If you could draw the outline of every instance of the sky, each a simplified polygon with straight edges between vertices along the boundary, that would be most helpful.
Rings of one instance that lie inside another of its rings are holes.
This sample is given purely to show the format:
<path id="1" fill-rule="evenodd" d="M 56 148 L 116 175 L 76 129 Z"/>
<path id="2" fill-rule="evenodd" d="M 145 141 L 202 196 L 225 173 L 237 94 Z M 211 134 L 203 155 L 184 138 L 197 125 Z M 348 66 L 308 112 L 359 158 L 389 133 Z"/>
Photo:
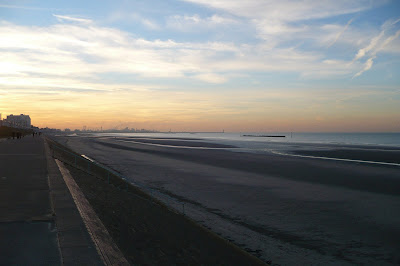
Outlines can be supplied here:
<path id="1" fill-rule="evenodd" d="M 323 0 L 319 1 L 219 0 L 126 0 L 98 1 L 0 0 L 0 112 L 3 118 L 10 114 L 29 114 L 35 126 L 43 127 L 79 129 L 85 128 L 143 128 L 164 131 L 215 131 L 252 132 L 400 132 L 400 1 L 378 0 Z"/>

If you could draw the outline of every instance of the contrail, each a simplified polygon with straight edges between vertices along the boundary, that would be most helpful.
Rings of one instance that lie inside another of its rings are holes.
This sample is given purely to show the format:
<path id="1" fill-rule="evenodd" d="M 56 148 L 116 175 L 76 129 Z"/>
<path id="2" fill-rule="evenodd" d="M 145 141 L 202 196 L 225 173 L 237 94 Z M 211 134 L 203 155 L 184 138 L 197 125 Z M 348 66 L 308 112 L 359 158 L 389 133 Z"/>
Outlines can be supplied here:
<path id="1" fill-rule="evenodd" d="M 350 19 L 343 29 L 338 33 L 335 39 L 327 48 L 331 47 L 332 45 L 336 43 L 336 42 L 347 29 L 354 19 L 353 17 L 352 19 Z"/>

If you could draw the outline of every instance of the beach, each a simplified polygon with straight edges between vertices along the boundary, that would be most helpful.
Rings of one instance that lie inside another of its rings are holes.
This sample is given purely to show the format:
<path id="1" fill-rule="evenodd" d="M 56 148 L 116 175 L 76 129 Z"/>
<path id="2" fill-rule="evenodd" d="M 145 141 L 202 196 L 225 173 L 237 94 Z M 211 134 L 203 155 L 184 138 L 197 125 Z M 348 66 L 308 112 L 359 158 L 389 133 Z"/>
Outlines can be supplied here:
<path id="1" fill-rule="evenodd" d="M 307 264 L 374 264 L 387 265 L 399 263 L 400 211 L 400 167 L 396 165 L 400 152 L 399 148 L 365 146 L 327 145 L 298 145 L 279 154 L 271 152 L 253 153 L 238 149 L 231 145 L 215 143 L 193 138 L 179 139 L 168 136 L 163 138 L 125 137 L 59 137 L 54 138 L 78 153 L 83 154 L 121 173 L 132 182 L 148 189 L 153 195 L 176 209 L 182 210 L 182 203 L 187 216 L 263 260 L 282 265 Z M 328 160 L 314 157 L 334 158 Z M 270 143 L 275 146 L 284 144 Z"/>

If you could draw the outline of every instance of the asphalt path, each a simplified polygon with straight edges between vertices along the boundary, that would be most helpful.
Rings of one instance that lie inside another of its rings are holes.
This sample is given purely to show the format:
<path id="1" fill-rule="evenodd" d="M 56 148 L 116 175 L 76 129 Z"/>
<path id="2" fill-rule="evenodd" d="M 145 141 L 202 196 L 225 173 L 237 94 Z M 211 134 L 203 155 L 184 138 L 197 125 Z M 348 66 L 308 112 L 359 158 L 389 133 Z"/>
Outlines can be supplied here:
<path id="1" fill-rule="evenodd" d="M 74 202 L 53 159 L 50 154 L 50 150 L 46 147 L 43 136 L 35 136 L 29 135 L 21 139 L 3 139 L 0 143 L 0 265 L 103 265 L 103 264 L 90 237 Z"/>
<path id="2" fill-rule="evenodd" d="M 57 233 L 55 227 L 55 222 L 52 216 L 52 210 L 49 195 L 49 189 L 46 170 L 47 166 L 44 151 L 43 139 L 38 137 L 27 136 L 22 139 L 7 140 L 0 143 L 0 256 L 0 264 L 5 265 L 61 265 L 61 259 L 57 241 Z"/>

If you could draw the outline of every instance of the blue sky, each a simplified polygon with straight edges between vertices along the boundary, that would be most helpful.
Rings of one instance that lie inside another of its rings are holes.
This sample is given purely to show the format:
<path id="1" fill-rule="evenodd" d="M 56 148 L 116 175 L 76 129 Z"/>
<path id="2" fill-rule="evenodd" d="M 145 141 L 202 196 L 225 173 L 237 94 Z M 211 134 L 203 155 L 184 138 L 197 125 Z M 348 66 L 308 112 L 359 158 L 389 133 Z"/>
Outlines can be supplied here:
<path id="1" fill-rule="evenodd" d="M 141 1 L 0 1 L 0 112 L 4 114 L 29 112 L 38 126 L 81 128 L 83 124 L 93 127 L 150 127 L 161 130 L 217 130 L 221 127 L 234 131 L 400 131 L 400 1 L 344 1 L 263 1 L 259 0 L 239 1 L 219 0 Z"/>

